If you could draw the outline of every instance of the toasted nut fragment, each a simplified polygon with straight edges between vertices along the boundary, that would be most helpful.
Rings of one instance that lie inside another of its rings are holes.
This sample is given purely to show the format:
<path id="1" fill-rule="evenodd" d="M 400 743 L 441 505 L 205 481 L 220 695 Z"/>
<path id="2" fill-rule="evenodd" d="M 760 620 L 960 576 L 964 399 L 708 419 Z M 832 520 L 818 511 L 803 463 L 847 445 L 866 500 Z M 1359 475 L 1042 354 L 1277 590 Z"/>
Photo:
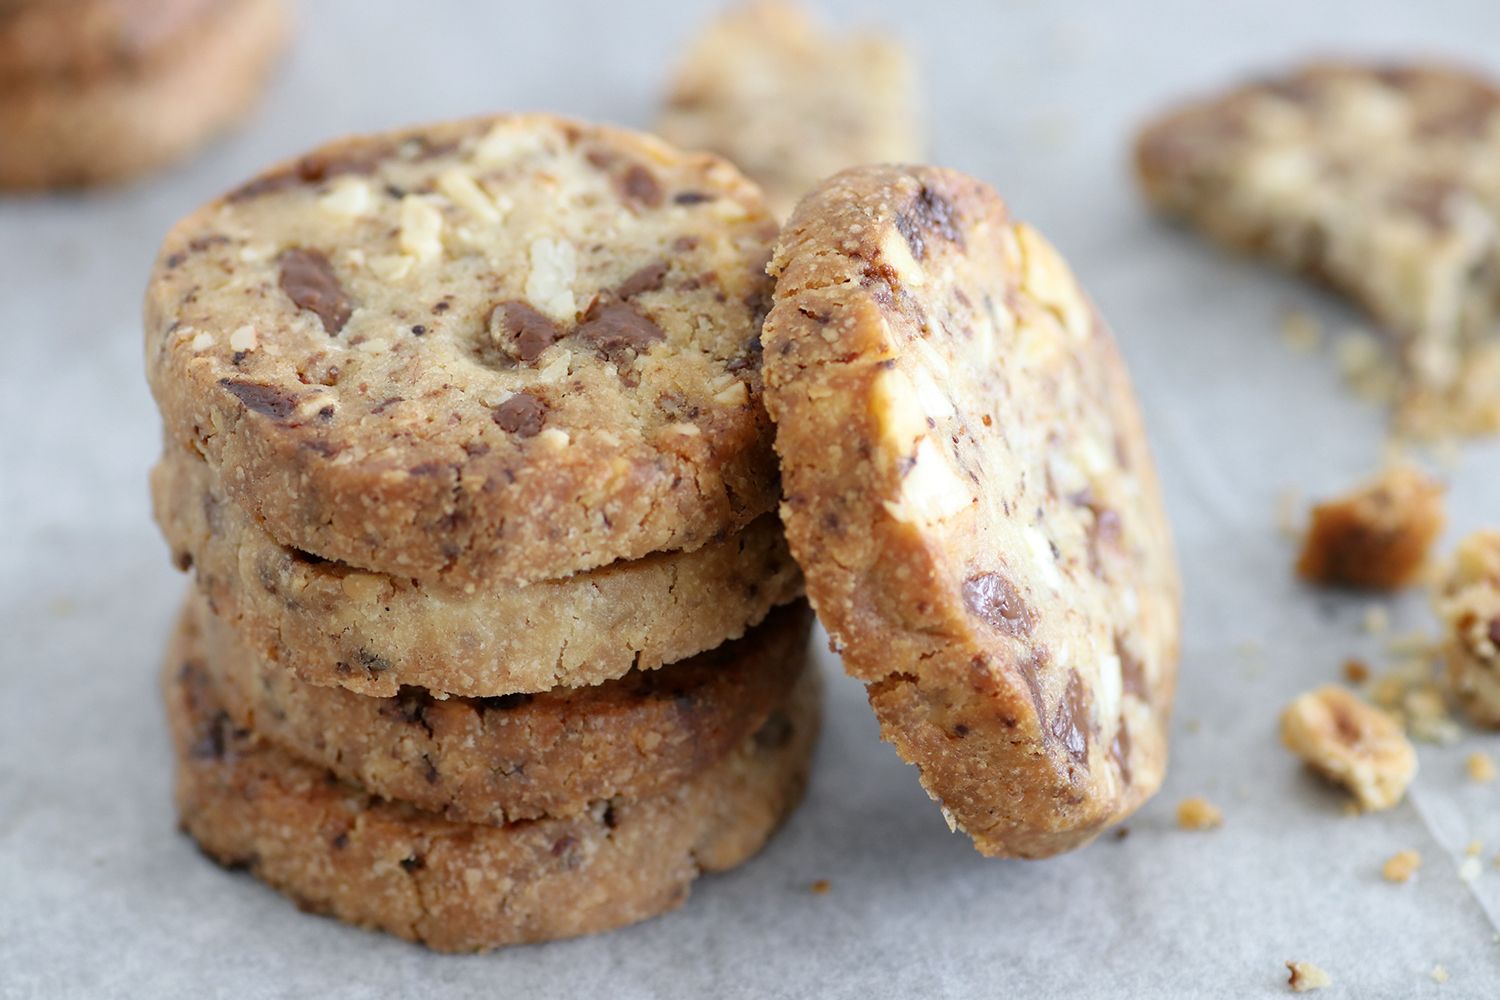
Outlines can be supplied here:
<path id="1" fill-rule="evenodd" d="M 818 879 L 811 883 L 810 890 L 814 895 L 826 895 L 831 889 L 831 883 L 826 879 Z"/>
<path id="2" fill-rule="evenodd" d="M 1461 543 L 1452 562 L 1438 583 L 1434 599 L 1435 608 L 1445 627 L 1440 647 L 1445 667 L 1445 683 L 1453 698 L 1476 724 L 1500 728 L 1500 531 L 1481 531 L 1470 536 Z"/>
<path id="3" fill-rule="evenodd" d="M 1320 774 L 1350 790 L 1365 810 L 1381 810 L 1398 804 L 1417 770 L 1417 761 L 1413 747 L 1393 718 L 1345 689 L 1330 685 L 1297 697 L 1281 716 L 1281 734 L 1284 744 Z"/>
<path id="4" fill-rule="evenodd" d="M 1314 583 L 1393 590 L 1411 583 L 1424 565 L 1430 547 L 1442 530 L 1445 520 L 1442 486 L 1411 466 L 1394 465 L 1348 495 L 1316 505 L 1297 565 L 1297 574 Z"/>
<path id="5" fill-rule="evenodd" d="M 1382 867 L 1382 875 L 1386 881 L 1396 883 L 1406 883 L 1420 869 L 1422 861 L 1420 853 L 1409 849 L 1400 851 L 1387 860 Z"/>
<path id="6" fill-rule="evenodd" d="M 1486 753 L 1476 752 L 1469 755 L 1466 762 L 1467 772 L 1471 780 L 1480 783 L 1489 783 L 1494 781 L 1498 773 L 1494 759 Z"/>
<path id="7" fill-rule="evenodd" d="M 1286 966 L 1289 971 L 1289 985 L 1292 992 L 1301 993 L 1326 988 L 1332 984 L 1331 977 L 1321 968 L 1309 962 L 1287 961 Z"/>
<path id="8" fill-rule="evenodd" d="M 1449 978 L 1449 971 L 1441 964 L 1436 964 L 1430 974 L 1433 981 L 1441 985 L 1447 982 Z"/>
<path id="9" fill-rule="evenodd" d="M 1223 813 L 1205 798 L 1196 796 L 1183 800 L 1179 805 L 1177 811 L 1177 821 L 1179 828 L 1187 830 L 1208 830 L 1223 826 Z"/>

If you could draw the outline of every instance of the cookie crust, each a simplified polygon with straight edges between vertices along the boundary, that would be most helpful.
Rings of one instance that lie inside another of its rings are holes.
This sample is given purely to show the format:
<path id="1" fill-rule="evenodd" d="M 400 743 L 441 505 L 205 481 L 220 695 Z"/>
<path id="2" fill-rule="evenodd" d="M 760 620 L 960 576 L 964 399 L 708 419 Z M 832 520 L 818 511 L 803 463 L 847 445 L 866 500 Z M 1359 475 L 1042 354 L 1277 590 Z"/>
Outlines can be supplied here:
<path id="1" fill-rule="evenodd" d="M 801 595 L 801 576 L 774 513 L 762 515 L 741 531 L 688 552 L 661 553 L 523 587 L 448 587 L 322 561 L 276 542 L 222 490 L 211 467 L 185 450 L 171 445 L 151 476 L 155 514 L 179 567 L 190 567 L 211 605 L 260 647 L 277 647 L 300 678 L 314 684 L 336 685 L 370 696 L 391 697 L 406 685 L 454 695 L 486 697 L 590 685 L 682 660 L 744 634 L 776 607 Z"/>
<path id="2" fill-rule="evenodd" d="M 519 115 L 467 120 L 336 142 L 256 178 L 179 223 L 165 241 L 149 286 L 146 308 L 147 372 L 170 436 L 207 456 L 228 491 L 281 543 L 359 567 L 457 586 L 541 581 L 662 550 L 690 550 L 742 527 L 773 506 L 777 490 L 769 422 L 761 405 L 758 328 L 769 290 L 764 265 L 775 230 L 757 189 L 721 159 L 679 152 L 649 136 L 542 115 Z"/>
<path id="3" fill-rule="evenodd" d="M 177 760 L 176 800 L 183 827 L 211 859 L 249 872 L 297 901 L 301 908 L 450 952 L 468 952 L 595 933 L 649 918 L 680 906 L 699 874 L 726 870 L 753 856 L 801 799 L 818 725 L 817 672 L 808 670 L 769 723 L 703 774 L 659 796 L 605 800 L 572 817 L 530 820 L 499 827 L 458 823 L 403 805 L 385 802 L 273 747 L 228 721 L 200 664 L 201 654 L 179 636 L 164 669 L 163 681 Z"/>
<path id="4" fill-rule="evenodd" d="M 486 699 L 436 698 L 420 688 L 404 688 L 394 698 L 372 698 L 298 681 L 278 651 L 254 649 L 197 597 L 189 601 L 182 629 L 201 644 L 203 666 L 223 707 L 235 724 L 385 799 L 402 801 L 456 821 L 500 825 L 517 820 L 574 815 L 600 799 L 658 795 L 703 773 L 761 727 L 786 697 L 806 666 L 811 614 L 803 603 L 782 610 L 741 639 L 679 663 L 587 688 L 562 688 L 539 694 Z"/>
<path id="5" fill-rule="evenodd" d="M 997 194 L 963 174 L 931 167 L 863 167 L 837 174 L 801 203 L 784 230 L 771 268 L 778 286 L 764 334 L 768 406 L 775 420 L 786 495 L 782 512 L 792 550 L 806 574 L 808 595 L 850 674 L 865 682 L 884 737 L 921 770 L 922 784 L 984 854 L 1036 858 L 1078 846 L 1135 809 L 1159 787 L 1165 766 L 1179 627 L 1177 571 L 1151 459 L 1128 379 L 1110 334 L 1056 252 L 1030 227 L 1014 222 Z"/>

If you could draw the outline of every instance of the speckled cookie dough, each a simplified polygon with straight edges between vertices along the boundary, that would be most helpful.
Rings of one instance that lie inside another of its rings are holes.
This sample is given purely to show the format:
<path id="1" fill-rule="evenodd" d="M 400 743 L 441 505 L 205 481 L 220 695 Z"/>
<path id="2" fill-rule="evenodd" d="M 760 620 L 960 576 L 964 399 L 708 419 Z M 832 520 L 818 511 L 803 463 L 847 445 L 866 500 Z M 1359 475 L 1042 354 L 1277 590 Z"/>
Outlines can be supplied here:
<path id="1" fill-rule="evenodd" d="M 603 799 L 581 814 L 494 826 L 457 823 L 405 805 L 387 803 L 269 745 L 234 723 L 219 705 L 197 649 L 180 634 L 166 664 L 163 679 L 177 759 L 176 801 L 184 828 L 210 857 L 231 868 L 242 868 L 296 900 L 301 909 L 382 930 L 440 951 L 461 952 L 596 933 L 649 918 L 680 906 L 698 874 L 734 868 L 755 854 L 801 798 L 818 726 L 818 678 L 811 669 L 761 728 L 705 772 L 656 797 Z"/>
<path id="2" fill-rule="evenodd" d="M 1420 434 L 1500 431 L 1500 171 L 1500 93 L 1490 81 L 1458 68 L 1439 65 L 1374 65 L 1315 63 L 1288 73 L 1252 82 L 1175 111 L 1148 125 L 1137 142 L 1137 164 L 1146 195 L 1162 211 L 1185 219 L 1219 241 L 1316 277 L 1349 296 L 1394 337 L 1398 375 L 1395 400 L 1404 430 Z"/>
<path id="3" fill-rule="evenodd" d="M 1449 567 L 1437 585 L 1433 601 L 1446 630 L 1440 649 L 1446 665 L 1445 677 L 1448 690 L 1474 723 L 1500 729 L 1500 531 L 1479 531 L 1462 541 Z"/>
<path id="4" fill-rule="evenodd" d="M 0 137 L 0 188 L 25 189 L 75 186 L 124 180 L 178 159 L 243 117 L 263 89 L 271 67 L 285 46 L 290 21 L 285 0 L 82 0 L 70 3 L 21 0 L 0 5 Z"/>
<path id="5" fill-rule="evenodd" d="M 1172 545 L 1137 405 L 1112 337 L 1059 255 L 1032 227 L 1014 221 L 994 191 L 961 173 L 930 167 L 864 167 L 832 177 L 801 203 L 783 232 L 772 266 L 777 292 L 764 332 L 768 406 L 776 422 L 785 493 L 782 515 L 811 600 L 850 673 L 864 682 L 884 735 L 913 765 L 949 820 L 988 855 L 1038 858 L 1076 847 L 1134 810 L 1159 788 L 1165 766 L 1179 632 L 1178 583 Z"/>
<path id="6" fill-rule="evenodd" d="M 913 69 L 907 52 L 894 40 L 870 33 L 836 37 L 821 28 L 801 5 L 787 0 L 751 0 L 721 15 L 691 44 L 675 74 L 658 127 L 659 134 L 682 147 L 715 151 L 738 165 L 764 188 L 776 215 L 786 218 L 799 198 L 832 173 L 861 163 L 902 162 L 922 159 L 921 129 L 917 120 Z"/>
<path id="7" fill-rule="evenodd" d="M 661 553 L 523 587 L 452 587 L 355 569 L 277 544 L 219 487 L 211 467 L 185 450 L 171 445 L 151 477 L 156 517 L 180 567 L 189 568 L 217 611 L 258 645 L 279 647 L 291 669 L 306 681 L 388 698 L 409 684 L 452 695 L 494 696 L 592 684 L 681 660 L 741 635 L 775 607 L 800 596 L 802 583 L 775 513 L 766 513 L 738 532 L 688 552 Z"/>
<path id="8" fill-rule="evenodd" d="M 497 824 L 543 816 L 569 816 L 604 798 L 661 794 L 705 771 L 763 725 L 805 669 L 811 615 L 803 602 L 779 611 L 744 638 L 654 672 L 637 671 L 602 685 L 496 698 L 436 698 L 420 688 L 404 688 L 393 698 L 372 698 L 298 681 L 279 651 L 252 648 L 195 597 L 185 611 L 184 631 L 202 645 L 204 667 L 225 710 L 236 724 L 370 792 L 466 822 Z"/>
<path id="9" fill-rule="evenodd" d="M 649 136 L 540 115 L 474 119 L 336 142 L 250 181 L 180 222 L 165 240 L 149 286 L 146 309 L 147 372 L 170 436 L 207 457 L 228 492 L 281 543 L 358 567 L 456 586 L 540 581 L 661 550 L 690 550 L 741 528 L 774 506 L 777 487 L 770 426 L 761 404 L 759 326 L 770 290 L 764 267 L 776 229 L 757 189 L 721 159 L 677 151 Z"/>

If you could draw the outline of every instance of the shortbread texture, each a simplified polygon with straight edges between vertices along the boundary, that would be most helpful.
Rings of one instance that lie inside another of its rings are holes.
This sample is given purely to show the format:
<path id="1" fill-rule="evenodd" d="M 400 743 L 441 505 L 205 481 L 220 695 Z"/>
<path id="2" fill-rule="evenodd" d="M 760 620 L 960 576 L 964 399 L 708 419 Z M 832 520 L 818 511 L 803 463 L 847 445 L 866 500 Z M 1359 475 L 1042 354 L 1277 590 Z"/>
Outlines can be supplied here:
<path id="1" fill-rule="evenodd" d="M 804 7 L 789 0 L 750 0 L 720 15 L 692 42 L 675 73 L 657 129 L 662 136 L 685 148 L 710 150 L 727 157 L 763 187 L 774 212 L 782 218 L 820 181 L 839 170 L 864 163 L 908 162 L 922 159 L 922 131 L 916 112 L 915 73 L 910 57 L 897 41 L 871 32 L 836 36 L 817 23 Z"/>
<path id="2" fill-rule="evenodd" d="M 1347 295 L 1391 334 L 1399 375 L 1395 401 L 1403 430 L 1423 435 L 1500 431 L 1500 143 L 1500 93 L 1488 79 L 1452 66 L 1315 63 L 1186 105 L 1147 126 L 1137 141 L 1137 166 L 1146 195 L 1162 212 L 1185 219 L 1221 242 L 1315 277 Z"/>
<path id="3" fill-rule="evenodd" d="M 777 295 L 764 332 L 767 390 L 784 477 L 783 519 L 812 602 L 850 674 L 865 682 L 884 737 L 912 764 L 948 819 L 988 855 L 1037 858 L 1079 846 L 1138 807 L 1159 787 L 1165 766 L 1179 631 L 1178 582 L 1173 549 L 1142 422 L 1114 340 L 1063 260 L 1036 230 L 1012 219 L 1004 202 L 986 185 L 956 172 L 930 167 L 862 167 L 840 173 L 803 200 L 782 233 L 773 265 Z"/>
<path id="4" fill-rule="evenodd" d="M 64 4 L 43 0 L 17 0 L 0 6 L 0 147 L 0 189 L 64 188 L 123 181 L 177 160 L 244 117 L 261 93 L 288 39 L 290 18 L 285 0 L 80 0 Z"/>
<path id="5" fill-rule="evenodd" d="M 155 516 L 179 566 L 192 571 L 199 590 L 251 645 L 279 650 L 284 669 L 313 684 L 340 686 L 369 696 L 392 697 L 411 685 L 442 694 L 489 697 L 595 684 L 681 660 L 740 636 L 775 607 L 801 595 L 801 575 L 788 550 L 777 515 L 768 511 L 739 531 L 688 552 L 658 553 L 523 587 L 427 584 L 402 576 L 364 571 L 278 544 L 223 490 L 209 464 L 181 447 L 171 446 L 151 476 Z"/>
<path id="6" fill-rule="evenodd" d="M 688 550 L 741 528 L 772 507 L 777 493 L 770 425 L 760 401 L 759 327 L 770 289 L 764 269 L 776 228 L 756 188 L 722 159 L 679 151 L 645 135 L 541 115 L 474 119 L 336 142 L 254 179 L 181 221 L 165 239 L 145 302 L 148 376 L 171 438 L 205 457 L 225 488 L 280 543 L 358 567 L 457 586 L 532 583 L 663 550 Z"/>
<path id="7" fill-rule="evenodd" d="M 701 775 L 655 796 L 609 798 L 576 815 L 493 826 L 461 823 L 375 797 L 275 748 L 233 722 L 220 705 L 196 647 L 180 635 L 164 667 L 163 681 L 177 761 L 176 802 L 184 827 L 209 856 L 230 868 L 243 868 L 296 900 L 300 907 L 453 953 L 598 933 L 679 907 L 699 874 L 732 868 L 756 853 L 801 797 L 817 728 L 817 673 L 808 670 L 763 726 Z"/>
<path id="8" fill-rule="evenodd" d="M 1500 531 L 1489 530 L 1474 533 L 1463 540 L 1434 590 L 1434 604 L 1445 628 L 1440 648 L 1445 664 L 1445 679 L 1450 693 L 1474 723 L 1500 729 Z"/>

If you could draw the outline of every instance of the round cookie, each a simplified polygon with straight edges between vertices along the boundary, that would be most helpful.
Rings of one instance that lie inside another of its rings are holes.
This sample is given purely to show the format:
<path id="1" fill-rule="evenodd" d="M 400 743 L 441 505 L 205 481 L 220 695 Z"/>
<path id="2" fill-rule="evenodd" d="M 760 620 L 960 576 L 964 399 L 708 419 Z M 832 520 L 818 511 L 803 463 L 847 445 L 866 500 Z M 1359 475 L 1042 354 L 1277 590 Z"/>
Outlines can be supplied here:
<path id="1" fill-rule="evenodd" d="M 757 852 L 802 796 L 818 724 L 819 691 L 816 670 L 805 671 L 794 690 L 763 727 L 708 771 L 660 796 L 606 800 L 573 817 L 537 819 L 498 827 L 453 822 L 408 806 L 381 801 L 237 729 L 220 707 L 191 640 L 180 633 L 162 677 L 178 763 L 176 799 L 183 826 L 209 856 L 228 866 L 242 868 L 298 901 L 299 907 L 448 951 L 473 951 L 599 932 L 655 916 L 682 904 L 698 874 L 733 868 Z"/>
<path id="2" fill-rule="evenodd" d="M 589 685 L 681 660 L 740 636 L 775 607 L 801 595 L 801 576 L 774 513 L 764 514 L 736 533 L 688 552 L 659 553 L 524 587 L 454 588 L 358 570 L 279 545 L 220 489 L 210 466 L 184 449 L 171 446 L 151 477 L 156 517 L 180 567 L 193 567 L 200 588 L 217 611 L 260 645 L 278 647 L 300 677 L 315 684 L 342 686 L 365 695 L 389 698 L 408 684 L 447 694 L 484 697 Z"/>
<path id="3" fill-rule="evenodd" d="M 229 718 L 298 757 L 386 799 L 402 801 L 457 821 L 493 824 L 577 813 L 594 801 L 618 796 L 641 797 L 666 792 L 715 764 L 764 724 L 804 670 L 811 615 L 804 602 L 781 609 L 743 638 L 684 661 L 595 686 L 488 699 L 436 698 L 420 688 L 404 688 L 395 698 L 374 698 L 300 682 L 274 652 L 253 649 L 195 596 L 186 608 L 184 630 L 201 643 L 204 667 Z"/>
<path id="4" fill-rule="evenodd" d="M 767 403 L 776 422 L 785 492 L 782 515 L 812 602 L 851 674 L 864 682 L 884 735 L 919 770 L 924 787 L 985 854 L 1037 858 L 1078 846 L 1137 807 L 1158 788 L 1164 772 L 1179 629 L 1178 581 L 1171 542 L 1137 405 L 1111 336 L 1061 258 L 1032 228 L 1012 221 L 1002 200 L 988 186 L 956 172 L 927 167 L 863 167 L 832 177 L 801 203 L 783 232 L 772 266 L 777 292 L 764 332 Z"/>
<path id="5" fill-rule="evenodd" d="M 27 189 L 74 186 L 123 180 L 176 160 L 242 118 L 262 91 L 273 63 L 285 47 L 290 21 L 284 0 L 157 0 L 135 4 L 99 1 L 86 4 L 23 4 L 16 13 L 0 13 L 0 136 L 0 188 Z M 46 42 L 61 34 L 67 44 L 54 48 Z"/>
<path id="6" fill-rule="evenodd" d="M 149 285 L 146 307 L 147 368 L 170 436 L 201 451 L 223 475 L 224 488 L 281 543 L 364 568 L 457 585 L 534 582 L 661 550 L 689 550 L 742 527 L 774 506 L 777 489 L 770 425 L 761 404 L 758 332 L 770 289 L 764 269 L 776 228 L 757 189 L 720 158 L 681 153 L 646 135 L 539 115 L 475 119 L 343 140 L 264 174 L 178 223 L 166 239 Z"/>

